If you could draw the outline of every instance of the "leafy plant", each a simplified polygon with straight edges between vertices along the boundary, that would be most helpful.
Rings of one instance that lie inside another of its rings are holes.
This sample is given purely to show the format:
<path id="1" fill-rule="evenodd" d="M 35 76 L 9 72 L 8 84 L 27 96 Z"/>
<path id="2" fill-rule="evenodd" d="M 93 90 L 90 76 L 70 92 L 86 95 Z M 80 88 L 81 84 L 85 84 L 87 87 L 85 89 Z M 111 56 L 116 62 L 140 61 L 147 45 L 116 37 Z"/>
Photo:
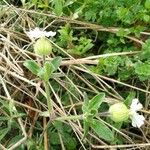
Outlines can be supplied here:
<path id="1" fill-rule="evenodd" d="M 50 115 L 53 108 L 52 103 L 50 96 L 49 83 L 48 85 L 49 80 L 52 76 L 53 72 L 57 70 L 60 65 L 61 61 L 61 57 L 57 57 L 52 60 L 53 61 L 48 62 L 46 61 L 43 66 L 44 67 L 39 67 L 39 66 L 35 61 L 29 60 L 28 60 L 24 62 L 24 66 L 28 68 L 31 72 L 40 77 L 40 79 L 42 79 L 44 81 L 45 89 L 47 96 L 47 103 L 49 111 L 49 113 Z"/>
<path id="2" fill-rule="evenodd" d="M 59 37 L 60 41 L 57 43 L 61 46 L 67 48 L 67 52 L 70 54 L 80 56 L 88 52 L 94 45 L 92 44 L 92 40 L 90 39 L 85 38 L 87 37 L 80 37 L 78 40 L 78 37 L 73 36 L 73 31 L 69 25 L 68 23 L 67 25 L 66 25 L 59 30 L 60 35 Z"/>
<path id="3" fill-rule="evenodd" d="M 138 76 L 141 81 L 143 81 L 149 79 L 150 75 L 150 66 L 149 62 L 141 63 L 143 62 L 137 62 L 135 65 L 135 72 Z"/>
<path id="4" fill-rule="evenodd" d="M 140 55 L 140 58 L 146 60 L 148 59 L 149 61 L 150 55 L 150 47 L 149 49 L 150 45 L 150 39 L 146 40 L 146 41 L 142 46 L 142 51 Z"/>
<path id="5" fill-rule="evenodd" d="M 101 93 L 99 94 L 94 97 L 89 101 L 85 97 L 84 103 L 82 108 L 84 116 L 85 116 L 83 121 L 84 127 L 84 136 L 86 136 L 88 132 L 90 127 L 97 133 L 99 137 L 107 141 L 112 141 L 114 140 L 114 136 L 111 130 L 103 123 L 99 120 L 94 119 L 94 117 L 96 117 L 98 113 L 98 110 L 105 97 L 105 94 L 103 93 Z"/>
<path id="6" fill-rule="evenodd" d="M 77 149 L 93 149 L 93 147 L 103 148 L 102 144 L 106 142 L 105 149 L 109 148 L 109 144 L 113 145 L 119 148 L 120 144 L 126 148 L 127 144 L 132 142 L 136 144 L 142 139 L 141 145 L 145 143 L 149 140 L 148 124 L 144 122 L 142 115 L 148 118 L 150 65 L 150 48 L 149 30 L 150 24 L 150 0 L 115 0 L 94 0 L 25 0 L 6 0 L 0 2 L 0 23 L 2 27 L 1 33 L 0 68 L 1 75 L 0 82 L 0 150 L 5 146 L 8 149 L 22 139 L 17 146 L 19 150 L 28 149 L 52 149 L 56 150 L 61 148 L 70 150 Z M 132 127 L 129 121 L 123 118 L 134 118 L 133 114 L 138 114 L 138 112 L 131 109 L 132 100 L 138 98 L 144 107 L 139 111 L 142 119 L 142 133 Z M 33 39 L 27 36 L 27 31 L 36 27 L 39 27 L 39 32 L 45 33 L 51 30 L 56 32 L 54 38 L 46 37 L 42 37 Z M 123 109 L 115 109 L 112 114 L 109 108 L 121 101 L 125 106 L 125 115 Z M 18 119 L 22 120 L 22 125 L 18 124 Z M 116 124 L 115 120 L 124 120 Z M 12 4 L 14 9 L 9 9 Z M 117 114 L 114 118 L 110 115 Z M 50 58 L 51 54 L 54 58 Z"/>
<path id="7" fill-rule="evenodd" d="M 78 56 L 85 54 L 87 52 L 93 47 L 92 40 L 82 37 L 78 40 L 76 41 L 78 41 L 78 45 L 74 46 L 75 47 L 69 50 L 68 49 L 68 53 L 75 55 L 80 55 Z"/>

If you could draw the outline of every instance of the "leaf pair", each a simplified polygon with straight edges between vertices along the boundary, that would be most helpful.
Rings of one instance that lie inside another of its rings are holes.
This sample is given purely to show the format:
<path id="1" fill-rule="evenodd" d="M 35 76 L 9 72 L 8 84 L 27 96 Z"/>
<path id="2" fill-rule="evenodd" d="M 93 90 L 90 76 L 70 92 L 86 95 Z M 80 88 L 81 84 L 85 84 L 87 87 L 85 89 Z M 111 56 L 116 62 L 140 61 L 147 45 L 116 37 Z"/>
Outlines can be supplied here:
<path id="1" fill-rule="evenodd" d="M 100 93 L 98 94 L 90 100 L 88 102 L 88 98 L 86 97 L 85 96 L 84 102 L 82 108 L 83 113 L 88 115 L 92 115 L 95 116 L 97 111 L 98 111 L 98 109 L 103 101 L 104 97 L 105 99 L 105 94 L 104 93 Z"/>
<path id="2" fill-rule="evenodd" d="M 88 101 L 87 97 L 85 97 L 82 109 L 85 116 L 85 119 L 83 121 L 84 131 L 84 135 L 83 139 L 86 136 L 89 130 L 89 128 L 92 128 L 95 133 L 101 138 L 107 141 L 109 141 L 109 142 L 114 140 L 114 136 L 112 131 L 102 122 L 96 119 L 94 119 L 94 118 L 98 112 L 98 110 L 105 97 L 105 94 L 104 93 L 100 93 L 98 94 L 93 98 L 89 101 Z"/>
<path id="3" fill-rule="evenodd" d="M 45 62 L 44 66 L 42 67 L 39 66 L 35 61 L 31 60 L 27 60 L 24 62 L 24 66 L 29 69 L 32 73 L 40 77 L 42 80 L 47 81 L 50 79 L 54 71 L 56 71 L 60 65 L 60 64 L 62 60 L 62 59 L 61 57 L 57 57 L 55 58 L 51 61 L 49 62 Z"/>

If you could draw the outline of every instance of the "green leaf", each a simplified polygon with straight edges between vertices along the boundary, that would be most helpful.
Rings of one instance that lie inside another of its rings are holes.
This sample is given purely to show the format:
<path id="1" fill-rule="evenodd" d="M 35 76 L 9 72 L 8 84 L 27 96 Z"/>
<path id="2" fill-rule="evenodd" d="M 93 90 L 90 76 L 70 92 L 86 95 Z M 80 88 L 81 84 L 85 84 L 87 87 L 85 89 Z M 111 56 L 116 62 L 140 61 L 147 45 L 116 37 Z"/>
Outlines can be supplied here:
<path id="1" fill-rule="evenodd" d="M 68 50 L 68 53 L 76 55 L 83 55 L 84 54 L 91 49 L 94 45 L 92 44 L 92 40 L 90 39 L 84 38 L 86 37 L 82 37 L 78 40 L 78 44 L 76 44 L 76 46 L 71 49 Z"/>
<path id="2" fill-rule="evenodd" d="M 148 39 L 148 41 L 147 39 L 143 45 L 142 43 L 142 49 L 140 57 L 142 59 L 148 59 L 149 61 L 150 57 L 150 39 Z"/>
<path id="3" fill-rule="evenodd" d="M 118 68 L 122 61 L 121 57 L 119 56 L 115 56 L 113 57 L 109 57 L 104 59 L 104 70 L 107 74 L 108 72 L 108 75 L 113 75 L 117 72 Z"/>
<path id="4" fill-rule="evenodd" d="M 39 70 L 37 75 L 43 80 L 44 80 L 44 76 L 46 72 L 45 68 L 40 68 L 40 70 Z"/>
<path id="5" fill-rule="evenodd" d="M 88 112 L 88 108 L 89 100 L 86 93 L 84 93 L 84 101 L 82 106 L 82 110 L 84 114 L 85 113 Z"/>
<path id="6" fill-rule="evenodd" d="M 10 128 L 3 128 L 5 129 L 0 129 L 0 141 L 3 139 L 8 132 Z"/>
<path id="7" fill-rule="evenodd" d="M 144 16 L 143 14 L 143 19 L 145 22 L 149 22 L 150 18 L 150 16 L 145 14 Z"/>
<path id="8" fill-rule="evenodd" d="M 123 122 L 116 122 L 118 123 L 114 122 L 113 127 L 115 127 L 117 129 L 121 129 L 121 128 L 123 124 Z M 111 131 L 114 132 L 115 132 L 115 130 Z"/>
<path id="9" fill-rule="evenodd" d="M 96 109 L 97 111 L 103 101 L 105 97 L 105 93 L 100 93 L 98 94 L 89 101 L 88 107 L 88 111 L 91 112 L 93 109 L 95 111 Z"/>
<path id="10" fill-rule="evenodd" d="M 128 35 L 129 33 L 130 35 L 130 30 L 126 30 L 122 28 L 120 28 L 116 34 L 118 36 L 123 37 Z"/>
<path id="11" fill-rule="evenodd" d="M 55 145 L 61 144 L 60 143 L 60 139 L 58 134 L 59 133 L 53 132 L 49 135 L 51 135 L 50 142 L 50 144 Z"/>
<path id="12" fill-rule="evenodd" d="M 8 141 L 8 143 L 7 143 L 7 147 L 9 147 L 12 146 L 14 143 L 16 143 L 23 138 L 23 135 L 20 134 L 20 135 L 14 135 L 13 138 L 12 138 Z M 15 150 L 24 150 L 26 148 L 24 147 L 24 149 L 23 149 L 23 144 L 22 144 L 16 148 L 15 148 Z M 34 146 L 35 146 L 35 145 Z M 34 147 L 35 148 L 35 147 Z"/>
<path id="13" fill-rule="evenodd" d="M 57 31 L 60 33 L 59 40 L 59 46 L 66 47 L 70 47 L 71 44 L 72 46 L 72 42 L 74 38 L 73 35 L 73 31 L 70 26 L 70 24 L 66 24 L 63 28 L 62 26 L 60 30 Z"/>
<path id="14" fill-rule="evenodd" d="M 93 120 L 91 123 L 91 128 L 93 129 L 95 133 L 97 133 L 98 136 L 103 139 L 110 142 L 114 140 L 114 136 L 112 132 L 105 124 L 98 120 L 94 119 Z"/>
<path id="15" fill-rule="evenodd" d="M 53 72 L 55 68 L 51 62 L 45 62 L 44 67 L 40 69 L 37 75 L 38 75 L 42 80 L 47 81 L 50 79 Z"/>
<path id="16" fill-rule="evenodd" d="M 75 138 L 70 134 L 66 132 L 62 134 L 63 141 L 67 150 L 74 150 L 78 148 L 75 146 L 77 146 L 77 142 Z"/>
<path id="17" fill-rule="evenodd" d="M 141 63 L 143 62 L 139 62 L 135 63 L 135 73 L 140 77 L 138 78 L 142 81 L 149 79 L 150 75 L 150 66 L 149 62 Z"/>
<path id="18" fill-rule="evenodd" d="M 63 142 L 65 146 L 68 150 L 72 150 L 76 149 L 76 147 L 77 143 L 75 138 L 74 138 L 72 134 L 69 133 L 72 133 L 72 129 L 67 125 L 59 121 L 54 121 L 53 124 L 56 129 L 61 136 L 63 140 Z M 51 134 L 53 134 L 52 132 Z M 57 139 L 56 141 L 58 141 Z M 54 141 L 53 143 L 55 143 Z"/>
<path id="19" fill-rule="evenodd" d="M 145 3 L 145 8 L 150 9 L 150 0 L 146 0 Z"/>
<path id="20" fill-rule="evenodd" d="M 31 60 L 26 60 L 23 64 L 24 66 L 30 70 L 33 74 L 37 75 L 40 69 L 40 67 L 35 61 Z"/>
<path id="21" fill-rule="evenodd" d="M 119 7 L 116 12 L 117 12 L 118 18 L 122 20 L 123 19 L 125 19 L 125 17 L 128 13 L 129 10 L 128 9 L 123 7 Z"/>
<path id="22" fill-rule="evenodd" d="M 54 71 L 56 71 L 60 65 L 62 60 L 62 58 L 61 57 L 57 57 L 55 58 L 50 62 L 53 64 L 54 68 L 53 72 Z"/>
<path id="23" fill-rule="evenodd" d="M 2 122 L 9 120 L 9 117 L 1 116 L 0 119 L 1 123 Z"/>
<path id="24" fill-rule="evenodd" d="M 62 14 L 63 10 L 63 0 L 55 0 L 53 1 L 54 7 L 54 11 L 57 16 L 60 16 Z"/>
<path id="25" fill-rule="evenodd" d="M 65 131 L 63 129 L 64 127 L 62 122 L 58 121 L 54 121 L 53 124 L 55 128 L 56 128 L 59 133 L 63 134 Z"/>
<path id="26" fill-rule="evenodd" d="M 88 121 L 85 119 L 83 122 L 83 127 L 84 131 L 83 140 L 85 138 L 88 133 L 90 125 Z"/>
<path id="27" fill-rule="evenodd" d="M 131 91 L 125 100 L 124 103 L 126 106 L 130 106 L 132 102 L 133 99 L 135 98 L 136 94 L 134 91 Z"/>
<path id="28" fill-rule="evenodd" d="M 53 72 L 55 68 L 51 62 L 45 62 L 44 66 L 46 70 L 46 72 L 45 76 L 48 81 Z"/>

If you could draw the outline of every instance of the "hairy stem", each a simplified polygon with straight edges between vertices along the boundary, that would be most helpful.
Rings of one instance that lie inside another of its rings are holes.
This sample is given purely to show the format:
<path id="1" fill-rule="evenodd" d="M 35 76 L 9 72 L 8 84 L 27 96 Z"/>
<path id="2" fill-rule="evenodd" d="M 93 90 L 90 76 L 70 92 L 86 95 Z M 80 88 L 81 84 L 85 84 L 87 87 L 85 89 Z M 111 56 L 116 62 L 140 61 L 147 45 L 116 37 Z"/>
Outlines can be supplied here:
<path id="1" fill-rule="evenodd" d="M 45 90 L 46 94 L 47 102 L 49 113 L 50 115 L 52 111 L 52 101 L 50 95 L 50 90 L 49 86 L 48 81 L 44 81 Z"/>
<path id="2" fill-rule="evenodd" d="M 55 120 L 59 121 L 68 120 L 79 120 L 77 119 L 83 120 L 84 116 L 83 113 L 82 115 L 77 115 L 65 116 L 56 118 Z"/>

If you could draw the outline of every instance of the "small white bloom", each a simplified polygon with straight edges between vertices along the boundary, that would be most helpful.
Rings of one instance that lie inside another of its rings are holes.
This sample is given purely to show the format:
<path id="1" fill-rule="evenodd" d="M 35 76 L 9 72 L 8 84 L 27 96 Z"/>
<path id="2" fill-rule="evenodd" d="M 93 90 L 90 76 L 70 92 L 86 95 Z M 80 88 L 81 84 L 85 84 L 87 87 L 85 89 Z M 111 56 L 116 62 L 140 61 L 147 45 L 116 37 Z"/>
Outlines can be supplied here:
<path id="1" fill-rule="evenodd" d="M 134 99 L 133 98 L 132 103 L 130 107 L 131 110 L 134 111 L 138 111 L 142 109 L 143 107 L 141 103 L 140 103 L 138 99 Z"/>
<path id="2" fill-rule="evenodd" d="M 37 26 L 35 29 L 28 32 L 26 32 L 27 36 L 31 39 L 37 39 L 43 37 L 50 37 L 51 36 L 52 37 L 56 35 L 56 32 L 49 31 L 49 32 L 44 31 L 40 30 Z"/>
<path id="3" fill-rule="evenodd" d="M 139 114 L 135 112 L 135 113 L 130 116 L 132 117 L 130 117 L 132 121 L 132 125 L 133 127 L 137 127 L 140 128 L 144 123 L 145 118 L 144 117 L 143 115 L 139 115 Z"/>
<path id="4" fill-rule="evenodd" d="M 143 107 L 141 103 L 140 103 L 138 99 L 134 99 L 133 98 L 132 103 L 130 107 L 130 117 L 132 121 L 132 125 L 133 127 L 137 127 L 140 128 L 144 123 L 145 118 L 144 117 L 143 115 L 140 115 L 136 112 L 142 109 Z"/>

